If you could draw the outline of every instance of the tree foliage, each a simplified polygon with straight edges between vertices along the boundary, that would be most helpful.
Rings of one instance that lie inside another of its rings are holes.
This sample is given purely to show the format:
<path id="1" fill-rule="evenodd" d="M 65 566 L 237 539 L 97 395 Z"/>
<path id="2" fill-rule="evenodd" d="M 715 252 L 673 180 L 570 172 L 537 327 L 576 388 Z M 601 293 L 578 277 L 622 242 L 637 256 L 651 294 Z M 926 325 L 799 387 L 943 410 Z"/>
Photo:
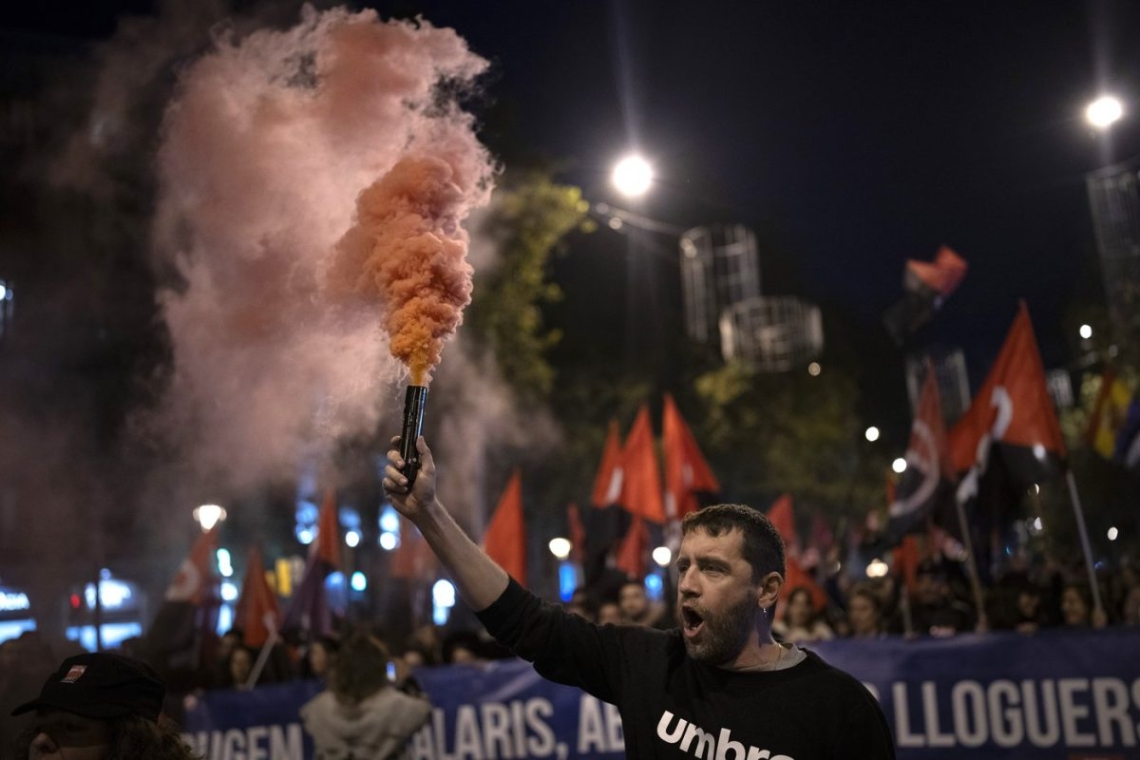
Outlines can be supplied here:
<path id="1" fill-rule="evenodd" d="M 534 397 L 548 393 L 553 385 L 554 371 L 545 353 L 560 340 L 561 332 L 544 326 L 541 306 L 561 298 L 560 288 L 546 278 L 548 257 L 567 233 L 586 224 L 587 205 L 578 188 L 554 183 L 547 174 L 539 171 L 528 171 L 505 179 L 497 193 L 495 204 L 483 227 L 483 232 L 495 245 L 497 257 L 495 264 L 477 279 L 473 301 L 467 313 L 472 330 L 485 347 L 492 351 L 505 378 L 521 394 Z"/>

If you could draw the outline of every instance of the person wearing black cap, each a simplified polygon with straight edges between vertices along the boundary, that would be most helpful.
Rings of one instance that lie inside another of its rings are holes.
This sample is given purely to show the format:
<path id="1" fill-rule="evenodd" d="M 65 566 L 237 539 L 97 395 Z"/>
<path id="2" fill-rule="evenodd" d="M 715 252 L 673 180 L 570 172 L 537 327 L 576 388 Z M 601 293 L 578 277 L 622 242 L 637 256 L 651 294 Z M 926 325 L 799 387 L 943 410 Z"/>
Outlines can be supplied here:
<path id="1" fill-rule="evenodd" d="M 72 760 L 118 760 L 122 758 L 154 758 L 158 760 L 191 760 L 195 757 L 172 722 L 161 714 L 165 688 L 155 672 L 145 664 L 119 655 L 104 653 L 86 653 L 66 659 L 44 684 L 39 697 L 16 708 L 12 716 L 35 712 L 30 728 L 22 734 L 16 757 L 31 760 L 67 759 Z"/>

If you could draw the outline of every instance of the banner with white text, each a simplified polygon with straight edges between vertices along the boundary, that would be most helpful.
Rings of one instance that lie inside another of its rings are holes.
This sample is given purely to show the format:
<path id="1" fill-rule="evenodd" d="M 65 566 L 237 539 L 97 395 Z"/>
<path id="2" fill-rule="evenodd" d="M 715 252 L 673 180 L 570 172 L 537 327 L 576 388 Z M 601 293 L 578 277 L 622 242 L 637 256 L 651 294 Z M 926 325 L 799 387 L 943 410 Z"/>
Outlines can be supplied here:
<path id="1" fill-rule="evenodd" d="M 813 647 L 825 660 L 861 679 L 880 701 L 893 730 L 900 760 L 949 760 L 964 757 L 999 760 L 1123 760 L 1140 757 L 1140 629 L 1119 628 L 1096 632 L 1047 631 L 1031 636 L 1012 634 L 965 635 L 947 639 L 835 641 Z M 410 742 L 410 760 L 616 760 L 623 756 L 623 737 L 617 709 L 577 690 L 545 681 L 526 663 L 510 660 L 485 665 L 421 669 L 417 674 L 435 707 L 432 719 Z M 208 760 L 310 760 L 313 748 L 298 719 L 298 708 L 320 690 L 314 681 L 262 687 L 251 692 L 215 691 L 193 701 L 186 714 L 186 738 Z M 720 758 L 713 747 L 704 760 Z"/>

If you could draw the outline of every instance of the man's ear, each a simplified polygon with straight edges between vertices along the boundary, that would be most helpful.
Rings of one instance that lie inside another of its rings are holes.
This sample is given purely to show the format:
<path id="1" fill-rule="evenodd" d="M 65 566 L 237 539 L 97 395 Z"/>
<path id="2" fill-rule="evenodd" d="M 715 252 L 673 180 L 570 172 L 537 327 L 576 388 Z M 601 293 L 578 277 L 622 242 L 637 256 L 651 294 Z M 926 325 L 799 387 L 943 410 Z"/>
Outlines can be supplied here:
<path id="1" fill-rule="evenodd" d="M 758 587 L 760 592 L 758 601 L 761 608 L 765 609 L 772 608 L 776 603 L 779 597 L 780 591 L 784 584 L 784 577 L 779 573 L 773 571 L 763 576 L 758 583 Z"/>

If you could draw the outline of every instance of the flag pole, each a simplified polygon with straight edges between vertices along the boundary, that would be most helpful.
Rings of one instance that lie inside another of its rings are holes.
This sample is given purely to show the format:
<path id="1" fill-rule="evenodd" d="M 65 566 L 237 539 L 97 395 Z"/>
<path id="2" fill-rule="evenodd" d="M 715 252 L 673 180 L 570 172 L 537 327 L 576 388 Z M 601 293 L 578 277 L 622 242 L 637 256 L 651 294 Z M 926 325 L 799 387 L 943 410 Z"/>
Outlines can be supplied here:
<path id="1" fill-rule="evenodd" d="M 252 689 L 256 683 L 266 665 L 272 649 L 278 640 L 278 635 L 272 614 L 267 612 L 264 617 L 263 621 L 268 629 L 269 634 L 264 644 L 263 644 L 245 685 L 247 689 Z"/>
<path id="2" fill-rule="evenodd" d="M 963 538 L 963 543 L 967 553 L 969 577 L 976 607 L 978 611 L 978 629 L 982 631 L 988 630 L 988 624 L 980 582 L 976 555 L 974 551 L 971 532 L 967 523 L 964 505 L 962 500 L 956 497 L 955 501 L 958 518 Z"/>
<path id="3" fill-rule="evenodd" d="M 1071 469 L 1067 469 L 1066 478 L 1075 515 L 1079 534 L 1082 546 L 1092 594 L 1094 603 L 1094 609 L 1098 616 L 1103 614 L 1102 602 L 1095 574 L 1091 548 L 1079 495 L 1073 474 Z"/>

